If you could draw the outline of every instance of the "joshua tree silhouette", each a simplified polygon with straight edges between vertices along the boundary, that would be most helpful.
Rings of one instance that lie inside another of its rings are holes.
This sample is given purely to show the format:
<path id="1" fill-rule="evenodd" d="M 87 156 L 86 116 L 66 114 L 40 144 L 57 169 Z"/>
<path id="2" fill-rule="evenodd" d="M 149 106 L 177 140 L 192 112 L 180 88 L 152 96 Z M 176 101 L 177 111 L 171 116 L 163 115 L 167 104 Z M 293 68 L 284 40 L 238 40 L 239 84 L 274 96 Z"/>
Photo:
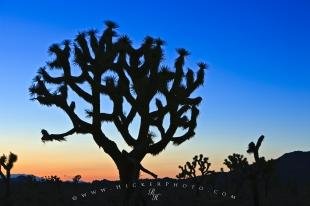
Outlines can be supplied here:
<path id="1" fill-rule="evenodd" d="M 238 171 L 238 170 L 247 168 L 248 164 L 247 158 L 240 154 L 233 153 L 233 154 L 228 156 L 228 159 L 225 159 L 223 164 L 227 166 L 227 168 L 231 171 Z"/>
<path id="2" fill-rule="evenodd" d="M 199 156 L 199 159 L 197 155 L 193 157 L 193 159 L 192 163 L 188 162 L 186 162 L 186 163 L 183 167 L 179 165 L 179 167 L 181 170 L 181 172 L 177 175 L 175 176 L 179 179 L 191 178 L 196 177 L 196 169 L 197 165 L 199 166 L 198 170 L 200 171 L 201 176 L 209 175 L 210 174 L 214 173 L 214 171 L 210 171 L 209 169 L 211 165 L 211 163 L 209 163 L 209 161 L 208 157 L 203 157 L 203 155 L 201 153 Z"/>
<path id="3" fill-rule="evenodd" d="M 233 182 L 235 186 L 235 192 L 238 193 L 239 193 L 240 187 L 241 189 L 246 179 L 248 174 L 247 173 L 249 165 L 247 159 L 243 155 L 234 153 L 231 155 L 229 155 L 227 159 L 225 159 L 223 164 L 226 165 L 230 172 L 232 179 Z"/>
<path id="4" fill-rule="evenodd" d="M 263 162 L 265 162 L 265 161 L 264 157 L 260 158 L 259 155 L 259 149 L 264 138 L 264 135 L 261 135 L 258 139 L 256 144 L 253 142 L 249 143 L 247 153 L 252 154 L 254 155 L 255 163 L 251 166 L 253 166 L 249 176 L 251 180 L 252 184 L 253 197 L 254 203 L 255 206 L 259 206 L 259 198 L 260 198 L 258 186 L 258 181 L 262 166 Z"/>
<path id="5" fill-rule="evenodd" d="M 64 141 L 67 136 L 74 134 L 91 134 L 96 144 L 113 159 L 119 171 L 120 180 L 124 183 L 129 183 L 138 179 L 140 170 L 148 173 L 155 177 L 157 176 L 141 166 L 141 162 L 147 154 L 156 155 L 163 151 L 171 141 L 174 145 L 179 145 L 195 135 L 196 121 L 199 113 L 198 106 L 202 102 L 202 97 L 192 97 L 192 93 L 203 84 L 206 67 L 206 63 L 199 63 L 196 75 L 192 69 L 184 70 L 185 57 L 190 53 L 184 49 L 177 49 L 178 54 L 173 70 L 161 64 L 164 56 L 162 48 L 164 40 L 147 37 L 139 48 L 133 48 L 131 41 L 127 36 L 121 36 L 115 41 L 117 25 L 110 21 L 105 21 L 106 29 L 97 39 L 96 32 L 92 30 L 86 33 L 79 33 L 72 44 L 66 40 L 62 45 L 54 44 L 49 48 L 49 52 L 57 57 L 52 61 L 47 63 L 46 67 L 40 68 L 29 91 L 33 99 L 46 106 L 55 106 L 63 110 L 70 119 L 73 125 L 72 129 L 60 134 L 51 134 L 42 129 L 42 141 Z M 102 123 L 114 123 L 125 142 L 132 148 L 129 152 L 125 151 L 121 152 L 116 143 L 110 139 L 102 128 Z M 69 101 L 69 91 L 72 91 L 91 107 L 84 111 L 91 120 L 87 121 L 82 119 L 75 110 L 77 104 L 73 101 Z M 129 126 L 136 116 L 141 118 L 137 136 L 132 136 Z M 102 95 L 109 97 L 114 109 L 110 112 L 104 112 L 103 108 L 107 103 L 102 101 Z M 51 75 L 46 68 L 63 72 L 60 76 Z M 180 137 L 175 135 L 178 128 L 187 129 Z M 56 90 L 46 87 L 49 83 L 58 86 Z M 79 75 L 74 75 L 73 69 L 81 71 Z M 154 140 L 155 133 L 159 136 L 159 140 Z M 166 122 L 164 127 L 164 117 L 168 117 Z M 73 56 L 73 64 L 69 57 Z"/>
<path id="6" fill-rule="evenodd" d="M 8 157 L 7 156 L 3 154 L 0 158 L 0 175 L 3 180 L 5 183 L 6 187 L 6 191 L 5 196 L 8 197 L 10 196 L 11 192 L 10 188 L 11 170 L 13 168 L 14 164 L 17 160 L 17 155 L 13 153 L 10 153 Z M 5 175 L 2 171 L 2 167 L 3 167 L 6 173 Z"/>
<path id="7" fill-rule="evenodd" d="M 192 162 L 186 162 L 184 166 L 183 167 L 179 165 L 179 167 L 181 170 L 181 172 L 177 175 L 175 176 L 179 179 L 193 178 L 196 184 L 203 184 L 208 176 L 211 174 L 215 174 L 215 172 L 210 170 L 209 171 L 211 164 L 209 161 L 209 158 L 207 157 L 203 157 L 202 153 L 201 155 L 200 153 L 199 158 L 196 154 L 193 158 Z M 199 191 L 197 187 L 196 190 L 196 195 L 199 195 Z M 198 171 L 200 172 L 200 176 L 198 176 L 196 175 Z M 197 167 L 198 165 L 198 169 Z"/>

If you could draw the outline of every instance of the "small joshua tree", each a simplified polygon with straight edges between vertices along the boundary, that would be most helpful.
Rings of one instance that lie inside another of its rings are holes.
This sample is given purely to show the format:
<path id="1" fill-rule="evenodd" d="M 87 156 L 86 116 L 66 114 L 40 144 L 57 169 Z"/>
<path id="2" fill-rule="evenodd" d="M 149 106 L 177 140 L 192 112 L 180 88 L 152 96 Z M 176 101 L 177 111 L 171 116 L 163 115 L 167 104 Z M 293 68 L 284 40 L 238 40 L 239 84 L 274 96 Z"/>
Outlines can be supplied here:
<path id="1" fill-rule="evenodd" d="M 225 159 L 223 164 L 227 166 L 227 168 L 231 171 L 236 171 L 244 169 L 248 166 L 248 163 L 247 158 L 240 154 L 233 153 L 232 155 L 229 155 L 227 159 Z"/>
<path id="2" fill-rule="evenodd" d="M 72 180 L 73 180 L 73 183 L 77 183 L 75 184 L 79 183 L 80 179 L 81 179 L 81 175 L 77 175 L 75 176 L 74 176 Z"/>
<path id="3" fill-rule="evenodd" d="M 179 179 L 191 178 L 196 177 L 196 168 L 198 165 L 198 171 L 200 171 L 201 176 L 205 176 L 214 173 L 214 171 L 210 171 L 209 169 L 211 165 L 212 164 L 207 161 L 209 160 L 208 157 L 203 157 L 203 155 L 201 153 L 199 156 L 199 159 L 197 155 L 193 157 L 193 159 L 192 163 L 188 162 L 182 167 L 183 166 L 179 166 L 179 167 L 181 170 L 181 172 L 177 175 L 175 176 Z"/>
<path id="4" fill-rule="evenodd" d="M 11 170 L 13 168 L 14 164 L 17 160 L 17 155 L 13 154 L 15 153 L 10 153 L 8 158 L 7 156 L 3 154 L 0 158 L 0 175 L 2 179 L 5 183 L 6 187 L 6 191 L 5 196 L 8 197 L 9 197 L 11 193 L 10 188 Z M 5 171 L 5 174 L 3 173 L 2 168 L 3 167 Z"/>
<path id="5" fill-rule="evenodd" d="M 146 172 L 156 178 L 157 176 L 143 167 L 141 162 L 147 154 L 156 155 L 164 151 L 168 144 L 180 145 L 194 136 L 199 112 L 198 107 L 202 100 L 201 96 L 193 97 L 193 93 L 203 84 L 207 66 L 204 62 L 198 64 L 197 74 L 191 69 L 184 70 L 185 59 L 190 53 L 184 49 L 177 49 L 178 56 L 172 69 L 162 64 L 164 55 L 163 48 L 164 41 L 158 38 L 146 37 L 140 48 L 134 48 L 130 39 L 126 36 L 120 36 L 116 40 L 116 31 L 117 25 L 113 22 L 107 20 L 105 29 L 102 35 L 97 35 L 95 31 L 80 33 L 73 42 L 64 41 L 62 45 L 54 44 L 49 48 L 49 52 L 54 55 L 55 59 L 47 63 L 46 67 L 41 67 L 34 79 L 34 83 L 29 89 L 32 99 L 46 106 L 56 106 L 66 113 L 72 123 L 72 128 L 66 132 L 58 134 L 51 134 L 46 129 L 42 129 L 42 141 L 64 141 L 67 136 L 75 134 L 90 134 L 97 145 L 113 159 L 119 171 L 119 177 L 123 184 L 131 183 L 139 178 L 140 171 Z M 102 123 L 113 123 L 126 143 L 131 147 L 130 151 L 121 151 L 117 145 L 102 127 Z M 81 105 L 69 99 L 71 91 L 79 97 L 81 102 L 86 102 L 85 115 L 90 120 L 86 120 L 76 112 L 76 106 Z M 135 137 L 128 128 L 136 116 L 141 121 L 137 129 L 138 133 Z M 104 106 L 108 104 L 101 96 L 107 96 L 114 108 L 110 111 Z M 176 135 L 178 128 L 183 128 L 185 132 L 181 136 Z M 168 116 L 168 122 L 164 125 L 164 118 Z M 153 134 L 158 134 L 156 142 Z M 59 76 L 54 72 L 60 71 Z"/>
<path id="6" fill-rule="evenodd" d="M 243 155 L 234 153 L 235 154 L 229 155 L 227 159 L 225 159 L 223 164 L 230 170 L 231 174 L 232 181 L 234 182 L 235 188 L 235 192 L 238 193 L 240 189 L 243 185 L 245 180 L 246 180 L 247 174 L 247 170 L 249 166 L 247 159 Z"/>
<path id="7" fill-rule="evenodd" d="M 190 162 L 186 162 L 184 166 L 179 165 L 178 167 L 182 170 L 181 171 L 178 175 L 175 176 L 179 179 L 182 179 L 196 177 L 196 173 L 195 169 L 191 163 Z"/>
<path id="8" fill-rule="evenodd" d="M 249 175 L 250 179 L 252 183 L 252 187 L 253 195 L 254 206 L 259 206 L 259 198 L 260 198 L 258 186 L 259 177 L 261 172 L 262 165 L 265 161 L 265 159 L 264 157 L 260 158 L 259 155 L 259 149 L 263 140 L 264 140 L 264 135 L 261 135 L 258 139 L 256 144 L 253 142 L 249 143 L 247 153 L 255 155 L 254 156 L 255 162 L 252 166 L 252 169 Z"/>

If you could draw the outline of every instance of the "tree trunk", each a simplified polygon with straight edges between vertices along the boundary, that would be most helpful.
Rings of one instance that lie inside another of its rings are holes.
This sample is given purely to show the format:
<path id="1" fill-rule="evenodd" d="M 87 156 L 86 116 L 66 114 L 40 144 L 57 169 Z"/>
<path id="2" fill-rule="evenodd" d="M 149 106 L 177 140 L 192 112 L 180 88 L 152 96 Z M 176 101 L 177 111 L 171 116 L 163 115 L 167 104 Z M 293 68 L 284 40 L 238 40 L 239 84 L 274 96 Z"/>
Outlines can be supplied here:
<path id="1" fill-rule="evenodd" d="M 10 170 L 9 172 L 8 170 L 7 175 L 5 182 L 6 186 L 6 190 L 5 197 L 8 198 L 10 197 L 10 192 L 11 194 L 10 187 L 10 177 L 11 179 Z"/>
<path id="2" fill-rule="evenodd" d="M 123 205 L 126 206 L 141 206 L 146 205 L 146 200 L 145 200 L 141 190 L 138 186 L 138 183 L 140 171 L 140 162 L 129 158 L 123 158 L 117 165 L 119 172 L 119 174 L 123 196 Z M 132 183 L 136 183 L 135 187 Z"/>
<path id="3" fill-rule="evenodd" d="M 120 180 L 122 184 L 127 184 L 128 186 L 137 181 L 138 181 L 139 177 L 140 169 L 137 165 L 132 164 L 132 162 L 124 160 L 123 160 L 118 164 L 119 176 Z"/>
<path id="4" fill-rule="evenodd" d="M 268 195 L 269 181 L 269 180 L 270 179 L 266 179 L 265 182 L 264 187 L 265 185 L 265 196 L 267 199 Z"/>
<path id="5" fill-rule="evenodd" d="M 252 184 L 253 198 L 254 206 L 259 206 L 259 196 L 260 196 L 259 194 L 258 185 L 256 177 L 254 177 L 256 178 L 252 180 Z"/>

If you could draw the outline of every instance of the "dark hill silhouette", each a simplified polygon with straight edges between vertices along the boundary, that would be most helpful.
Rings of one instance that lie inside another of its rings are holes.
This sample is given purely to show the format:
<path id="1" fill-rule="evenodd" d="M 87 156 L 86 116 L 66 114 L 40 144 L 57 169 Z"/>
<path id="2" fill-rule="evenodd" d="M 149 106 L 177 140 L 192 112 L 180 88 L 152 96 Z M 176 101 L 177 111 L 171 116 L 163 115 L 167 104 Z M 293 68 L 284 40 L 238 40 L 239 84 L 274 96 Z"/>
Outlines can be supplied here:
<path id="1" fill-rule="evenodd" d="M 42 178 L 34 175 L 22 174 L 12 174 L 11 178 L 12 180 L 12 182 L 18 183 L 22 183 L 32 181 L 42 181 Z"/>
<path id="2" fill-rule="evenodd" d="M 300 184 L 306 184 L 310 183 L 310 151 L 306 152 L 300 151 L 295 151 L 293 152 L 287 153 L 276 159 L 276 174 L 279 179 L 280 182 L 288 182 Z"/>

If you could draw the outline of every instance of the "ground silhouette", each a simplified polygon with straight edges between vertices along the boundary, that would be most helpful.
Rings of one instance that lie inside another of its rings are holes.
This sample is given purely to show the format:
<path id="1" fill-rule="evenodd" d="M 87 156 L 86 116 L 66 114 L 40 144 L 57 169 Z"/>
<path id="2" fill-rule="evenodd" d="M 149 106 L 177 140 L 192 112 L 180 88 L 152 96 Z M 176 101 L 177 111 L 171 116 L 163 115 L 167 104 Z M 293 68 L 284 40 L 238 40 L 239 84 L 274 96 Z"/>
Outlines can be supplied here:
<path id="1" fill-rule="evenodd" d="M 43 178 L 36 177 L 29 175 L 12 175 L 12 193 L 10 203 L 11 206 L 26 206 L 30 205 L 35 206 L 56 206 L 84 206 L 91 205 L 96 206 L 103 205 L 122 205 L 121 196 L 121 191 L 114 188 L 121 183 L 118 181 L 98 180 L 88 183 L 82 181 L 78 183 L 71 181 L 63 181 L 55 175 L 53 175 Z M 142 196 L 146 201 L 146 205 L 153 206 L 161 205 L 166 206 L 177 205 L 181 206 L 186 205 L 200 206 L 204 205 L 231 206 L 253 206 L 252 184 L 249 177 L 245 177 L 244 181 L 237 194 L 235 190 L 237 183 L 235 180 L 235 170 L 225 172 L 216 172 L 206 176 L 206 181 L 204 185 L 204 190 L 199 191 L 200 195 L 197 195 L 196 188 L 191 188 L 191 184 L 197 184 L 196 178 L 176 179 L 169 178 L 142 180 L 138 180 L 144 183 L 144 187 L 141 190 Z M 287 206 L 308 206 L 310 201 L 310 178 L 308 174 L 310 170 L 308 162 L 310 161 L 310 152 L 292 152 L 284 155 L 279 158 L 274 160 L 274 172 L 270 181 L 268 196 L 264 196 L 264 183 L 262 177 L 258 183 L 258 188 L 260 192 L 260 206 L 276 205 Z M 151 181 L 155 186 L 157 181 L 162 182 L 162 187 L 156 187 L 155 193 L 160 195 L 157 201 L 153 199 L 148 195 Z M 113 190 L 99 191 L 103 188 L 113 188 Z M 0 187 L 0 196 L 3 196 L 4 192 Z M 235 195 L 237 199 L 232 199 L 229 195 Z M 77 201 L 72 199 L 73 196 L 77 196 Z M 187 188 L 182 187 L 183 184 L 188 184 Z M 165 182 L 170 182 L 167 188 Z M 96 195 L 90 192 L 96 190 Z M 176 188 L 173 183 L 178 183 Z M 86 197 L 82 197 L 86 192 Z M 213 192 L 216 188 L 216 194 Z M 196 177 L 199 178 L 198 172 Z M 251 171 L 251 164 L 249 168 Z M 1 199 L 1 206 L 3 202 Z"/>

